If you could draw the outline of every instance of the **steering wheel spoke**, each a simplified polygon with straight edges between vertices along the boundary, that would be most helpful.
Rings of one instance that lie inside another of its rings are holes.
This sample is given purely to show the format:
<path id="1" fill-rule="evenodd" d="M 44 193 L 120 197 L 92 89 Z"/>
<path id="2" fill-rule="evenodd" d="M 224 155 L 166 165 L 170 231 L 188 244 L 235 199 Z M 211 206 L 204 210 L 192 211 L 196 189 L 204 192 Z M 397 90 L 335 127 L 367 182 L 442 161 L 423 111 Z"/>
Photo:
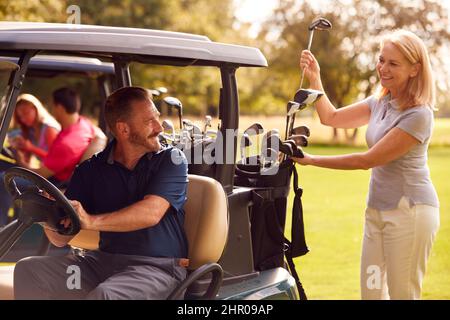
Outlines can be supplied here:
<path id="1" fill-rule="evenodd" d="M 11 180 L 10 185 L 11 186 L 7 188 L 9 193 L 10 193 L 13 198 L 14 199 L 18 197 L 22 194 L 17 186 L 16 182 L 13 180 Z"/>
<path id="2" fill-rule="evenodd" d="M 14 167 L 9 169 L 5 172 L 4 181 L 6 187 L 8 191 L 14 198 L 14 200 L 20 202 L 23 209 L 21 215 L 24 215 L 21 220 L 27 220 L 31 219 L 34 223 L 47 223 L 50 227 L 56 229 L 61 235 L 75 235 L 81 230 L 81 224 L 78 215 L 68 200 L 61 191 L 46 179 L 32 171 L 24 168 Z M 14 178 L 22 178 L 31 184 L 21 192 L 17 187 Z M 67 228 L 60 222 L 64 219 L 69 219 L 70 223 Z"/>

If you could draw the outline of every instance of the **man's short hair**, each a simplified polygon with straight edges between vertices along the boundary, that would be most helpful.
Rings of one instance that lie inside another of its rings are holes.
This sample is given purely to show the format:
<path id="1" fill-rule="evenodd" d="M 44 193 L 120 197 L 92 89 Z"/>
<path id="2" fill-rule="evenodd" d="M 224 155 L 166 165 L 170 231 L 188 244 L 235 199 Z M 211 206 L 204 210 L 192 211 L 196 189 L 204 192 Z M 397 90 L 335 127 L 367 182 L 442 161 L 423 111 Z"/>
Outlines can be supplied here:
<path id="1" fill-rule="evenodd" d="M 104 113 L 106 122 L 112 132 L 115 132 L 115 126 L 118 121 L 127 121 L 129 117 L 132 112 L 132 103 L 138 101 L 142 101 L 147 100 L 152 101 L 152 97 L 148 90 L 144 88 L 140 87 L 122 87 L 122 88 L 115 90 L 107 99 L 105 103 L 105 109 Z"/>
<path id="2" fill-rule="evenodd" d="M 81 102 L 79 94 L 75 90 L 65 87 L 57 89 L 53 93 L 53 103 L 61 105 L 67 113 L 72 114 L 79 112 L 81 107 Z"/>

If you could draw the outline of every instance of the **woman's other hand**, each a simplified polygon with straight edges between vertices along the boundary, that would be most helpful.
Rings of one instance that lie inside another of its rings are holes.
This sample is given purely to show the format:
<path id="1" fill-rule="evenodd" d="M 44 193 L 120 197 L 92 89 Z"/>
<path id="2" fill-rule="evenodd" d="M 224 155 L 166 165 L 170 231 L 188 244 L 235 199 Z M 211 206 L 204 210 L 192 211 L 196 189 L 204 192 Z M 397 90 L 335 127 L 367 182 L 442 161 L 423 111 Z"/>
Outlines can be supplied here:
<path id="1" fill-rule="evenodd" d="M 312 164 L 313 156 L 312 156 L 307 153 L 303 152 L 304 156 L 305 157 L 301 158 L 291 157 L 292 160 L 297 163 L 301 165 L 310 165 Z"/>
<path id="2" fill-rule="evenodd" d="M 14 144 L 16 149 L 27 152 L 31 150 L 32 146 L 32 144 L 30 140 L 26 139 L 21 136 L 17 136 L 14 140 Z"/>

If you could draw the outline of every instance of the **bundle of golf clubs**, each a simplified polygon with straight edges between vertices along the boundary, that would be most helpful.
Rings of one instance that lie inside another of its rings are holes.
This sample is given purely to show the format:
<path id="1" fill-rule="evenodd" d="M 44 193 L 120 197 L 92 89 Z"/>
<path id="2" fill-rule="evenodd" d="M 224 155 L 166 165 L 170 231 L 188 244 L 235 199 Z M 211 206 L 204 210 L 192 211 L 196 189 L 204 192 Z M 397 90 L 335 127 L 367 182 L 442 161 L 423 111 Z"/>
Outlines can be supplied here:
<path id="1" fill-rule="evenodd" d="M 275 169 L 282 163 L 292 157 L 301 158 L 304 156 L 302 148 L 308 146 L 308 138 L 310 135 L 310 129 L 304 125 L 295 127 L 295 118 L 297 113 L 309 106 L 313 105 L 319 98 L 323 96 L 323 92 L 311 89 L 303 89 L 304 69 L 302 69 L 300 86 L 294 96 L 293 100 L 287 103 L 286 112 L 286 123 L 284 135 L 284 140 L 282 140 L 278 129 L 273 129 L 266 132 L 261 124 L 257 122 L 252 124 L 245 130 L 240 138 L 240 160 L 237 167 L 244 170 L 251 167 L 253 172 L 255 167 L 259 168 L 259 172 Z M 212 119 L 210 115 L 205 116 L 204 124 L 202 128 L 188 119 L 183 119 L 183 107 L 181 101 L 174 97 L 165 97 L 163 100 L 169 107 L 178 112 L 179 128 L 178 134 L 171 120 L 165 119 L 162 124 L 164 130 L 160 137 L 161 142 L 168 145 L 174 145 L 182 150 L 195 149 L 198 145 L 203 147 L 214 143 L 218 132 L 210 129 Z M 325 18 L 318 18 L 311 23 L 308 28 L 309 32 L 308 49 L 309 51 L 312 43 L 313 35 L 315 30 L 327 30 L 332 27 L 331 23 Z M 258 155 L 254 156 L 248 156 L 248 150 L 253 144 L 251 137 L 262 135 L 263 133 L 261 148 Z"/>
<path id="2" fill-rule="evenodd" d="M 169 119 L 162 120 L 163 131 L 160 135 L 160 140 L 163 144 L 176 146 L 182 149 L 187 149 L 202 144 L 215 142 L 214 141 L 218 131 L 207 128 L 211 128 L 212 117 L 206 114 L 202 128 L 188 119 L 183 119 L 183 107 L 181 101 L 174 97 L 167 97 L 162 100 L 170 107 L 177 111 L 179 123 L 179 129 L 177 133 L 174 123 Z"/>

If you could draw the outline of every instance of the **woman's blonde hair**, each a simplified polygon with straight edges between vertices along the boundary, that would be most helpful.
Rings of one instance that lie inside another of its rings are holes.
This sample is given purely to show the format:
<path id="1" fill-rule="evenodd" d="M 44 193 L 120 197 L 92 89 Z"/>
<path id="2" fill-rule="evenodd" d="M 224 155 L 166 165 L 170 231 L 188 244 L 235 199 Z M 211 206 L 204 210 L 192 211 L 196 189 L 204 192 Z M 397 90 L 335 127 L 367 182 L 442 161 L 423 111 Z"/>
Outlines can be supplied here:
<path id="1" fill-rule="evenodd" d="M 407 108 L 419 105 L 426 105 L 435 110 L 436 93 L 434 78 L 428 53 L 424 43 L 419 37 L 410 31 L 402 30 L 395 30 L 394 32 L 389 34 L 382 39 L 381 44 L 381 49 L 387 43 L 391 43 L 396 46 L 407 60 L 412 64 L 420 63 L 419 71 L 415 77 L 411 77 L 408 82 L 405 91 L 398 99 L 398 104 L 401 109 L 407 109 Z M 377 95 L 380 99 L 389 93 L 389 90 L 381 86 Z"/>
<path id="2" fill-rule="evenodd" d="M 16 111 L 18 105 L 25 102 L 31 104 L 36 110 L 37 114 L 37 118 L 36 120 L 38 123 L 45 124 L 54 128 L 59 131 L 61 129 L 60 125 L 56 120 L 47 110 L 42 104 L 38 98 L 33 95 L 24 93 L 20 95 L 17 99 L 16 106 Z M 30 128 L 26 127 L 19 119 L 16 112 L 14 112 L 14 124 L 20 127 L 23 133 L 24 137 L 28 138 Z"/>

